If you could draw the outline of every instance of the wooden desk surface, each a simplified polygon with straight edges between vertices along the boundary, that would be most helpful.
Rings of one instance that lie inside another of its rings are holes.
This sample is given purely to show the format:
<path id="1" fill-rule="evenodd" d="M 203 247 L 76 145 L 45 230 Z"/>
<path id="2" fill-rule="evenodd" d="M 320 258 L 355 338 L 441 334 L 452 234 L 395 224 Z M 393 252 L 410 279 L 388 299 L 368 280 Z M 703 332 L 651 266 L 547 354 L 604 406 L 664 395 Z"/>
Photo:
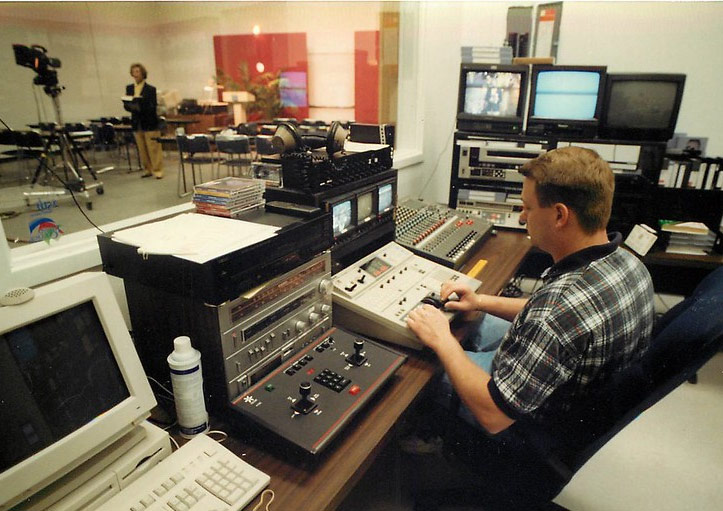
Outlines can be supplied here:
<path id="1" fill-rule="evenodd" d="M 267 450 L 245 443 L 242 434 L 223 424 L 213 424 L 214 428 L 220 428 L 231 433 L 224 445 L 241 456 L 245 460 L 271 476 L 270 488 L 276 493 L 272 508 L 282 510 L 296 510 L 322 511 L 335 509 L 360 479 L 392 436 L 395 425 L 414 402 L 438 369 L 437 361 L 432 352 L 400 349 L 409 355 L 407 362 L 400 368 L 376 402 L 371 402 L 317 459 L 304 462 L 284 455 L 282 449 Z M 531 246 L 526 233 L 501 231 L 489 238 L 478 252 L 461 270 L 468 271 L 480 259 L 486 259 L 488 263 L 477 277 L 482 280 L 481 292 L 496 294 L 513 276 Z M 258 498 L 247 507 L 251 510 L 258 502 Z"/>

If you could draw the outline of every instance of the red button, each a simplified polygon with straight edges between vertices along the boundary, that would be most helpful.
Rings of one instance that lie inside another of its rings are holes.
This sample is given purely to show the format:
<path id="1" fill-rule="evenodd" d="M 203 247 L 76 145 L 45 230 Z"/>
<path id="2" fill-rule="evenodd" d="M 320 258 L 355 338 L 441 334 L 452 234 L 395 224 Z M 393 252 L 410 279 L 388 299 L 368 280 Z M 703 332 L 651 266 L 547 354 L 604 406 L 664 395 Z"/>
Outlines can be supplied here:
<path id="1" fill-rule="evenodd" d="M 314 368 L 311 368 L 307 370 L 307 374 L 310 375 L 314 374 L 315 371 Z"/>
<path id="2" fill-rule="evenodd" d="M 350 395 L 354 395 L 358 394 L 361 390 L 361 388 L 357 385 L 352 385 L 348 392 Z"/>

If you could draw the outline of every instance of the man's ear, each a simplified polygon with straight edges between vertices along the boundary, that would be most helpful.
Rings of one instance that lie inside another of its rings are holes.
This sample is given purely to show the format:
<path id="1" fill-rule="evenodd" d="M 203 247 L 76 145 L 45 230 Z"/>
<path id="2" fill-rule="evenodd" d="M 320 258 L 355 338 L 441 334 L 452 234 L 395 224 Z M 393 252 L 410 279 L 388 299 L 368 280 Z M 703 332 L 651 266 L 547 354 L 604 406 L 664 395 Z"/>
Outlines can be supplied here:
<path id="1" fill-rule="evenodd" d="M 563 203 L 557 203 L 554 205 L 556 216 L 556 227 L 564 227 L 569 223 L 570 219 L 571 211 L 568 206 Z"/>

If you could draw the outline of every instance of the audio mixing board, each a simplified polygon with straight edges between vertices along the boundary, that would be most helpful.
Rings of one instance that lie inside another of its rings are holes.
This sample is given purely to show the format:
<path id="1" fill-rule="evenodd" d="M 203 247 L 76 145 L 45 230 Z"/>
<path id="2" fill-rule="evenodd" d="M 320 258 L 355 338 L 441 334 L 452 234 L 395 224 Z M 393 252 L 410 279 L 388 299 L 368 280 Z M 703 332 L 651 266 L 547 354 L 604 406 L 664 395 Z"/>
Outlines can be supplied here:
<path id="1" fill-rule="evenodd" d="M 424 257 L 448 267 L 458 269 L 471 257 L 491 232 L 492 225 L 483 219 L 436 204 L 430 204 L 411 199 L 397 205 L 394 212 L 395 228 L 395 242 Z"/>

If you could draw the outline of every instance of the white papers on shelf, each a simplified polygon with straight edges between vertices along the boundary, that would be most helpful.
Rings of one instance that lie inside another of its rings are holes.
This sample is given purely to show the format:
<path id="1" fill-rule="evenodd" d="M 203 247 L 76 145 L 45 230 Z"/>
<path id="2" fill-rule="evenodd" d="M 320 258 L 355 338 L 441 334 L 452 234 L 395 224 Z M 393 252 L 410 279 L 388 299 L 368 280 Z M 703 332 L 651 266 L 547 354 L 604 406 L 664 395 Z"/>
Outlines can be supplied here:
<path id="1" fill-rule="evenodd" d="M 657 239 L 657 236 L 655 230 L 644 224 L 636 224 L 626 239 L 625 244 L 641 256 L 645 256 Z"/>
<path id="2" fill-rule="evenodd" d="M 186 213 L 172 218 L 123 230 L 113 234 L 114 240 L 138 247 L 138 253 L 142 255 L 170 255 L 201 264 L 215 258 L 260 242 L 274 236 L 279 227 L 265 225 L 233 219 L 193 213 Z"/>

